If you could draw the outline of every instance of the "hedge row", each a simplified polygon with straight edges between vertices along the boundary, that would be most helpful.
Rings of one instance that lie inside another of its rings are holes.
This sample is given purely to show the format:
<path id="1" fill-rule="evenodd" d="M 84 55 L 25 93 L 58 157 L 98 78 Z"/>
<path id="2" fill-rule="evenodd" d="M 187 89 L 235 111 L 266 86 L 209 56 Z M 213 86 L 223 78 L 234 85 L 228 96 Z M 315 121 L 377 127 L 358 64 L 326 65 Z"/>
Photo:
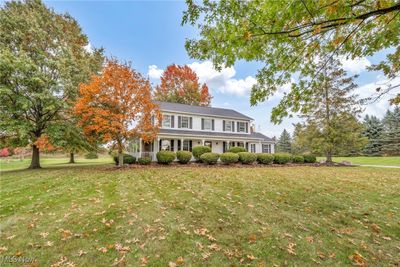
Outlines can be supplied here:
<path id="1" fill-rule="evenodd" d="M 221 154 L 212 153 L 210 148 L 206 146 L 198 146 L 193 148 L 193 153 L 188 151 L 180 151 L 176 152 L 168 151 L 159 151 L 156 155 L 158 163 L 167 165 L 171 163 L 176 159 L 182 164 L 186 164 L 191 161 L 193 156 L 197 161 L 212 165 L 217 163 L 219 158 L 222 163 L 227 165 L 239 162 L 243 164 L 252 164 L 257 161 L 260 164 L 269 164 L 273 163 L 278 164 L 286 164 L 290 162 L 297 163 L 316 163 L 316 157 L 310 154 L 298 155 L 293 155 L 285 153 L 268 154 L 266 153 L 253 153 L 242 151 L 237 147 L 232 148 L 230 152 L 226 152 Z M 128 154 L 123 154 L 124 164 L 132 164 L 136 162 L 136 158 Z M 144 157 L 137 159 L 137 162 L 142 165 L 146 165 L 151 163 L 151 157 Z M 114 155 L 114 161 L 118 166 L 118 157 Z"/>

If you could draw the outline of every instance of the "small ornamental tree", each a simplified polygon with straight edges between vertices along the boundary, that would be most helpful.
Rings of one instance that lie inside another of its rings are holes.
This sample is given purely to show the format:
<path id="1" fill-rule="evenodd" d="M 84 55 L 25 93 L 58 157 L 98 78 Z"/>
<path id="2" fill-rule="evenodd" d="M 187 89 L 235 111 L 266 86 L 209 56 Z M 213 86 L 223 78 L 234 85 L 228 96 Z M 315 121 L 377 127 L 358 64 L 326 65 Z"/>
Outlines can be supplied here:
<path id="1" fill-rule="evenodd" d="M 161 77 L 161 84 L 157 86 L 154 94 L 156 100 L 170 102 L 193 105 L 205 106 L 209 106 L 211 102 L 211 97 L 207 85 L 205 84 L 200 85 L 198 76 L 188 65 L 181 66 L 173 64 L 167 67 Z"/>
<path id="2" fill-rule="evenodd" d="M 118 150 L 119 162 L 120 167 L 123 163 L 123 153 L 124 143 L 128 138 L 139 137 L 145 142 L 152 142 L 157 135 L 161 119 L 161 114 L 156 104 L 151 101 L 151 89 L 150 82 L 139 73 L 131 69 L 130 64 L 122 64 L 115 60 L 108 60 L 100 75 L 92 77 L 89 82 L 80 86 L 80 96 L 77 100 L 75 107 L 75 111 L 79 119 L 79 125 L 82 126 L 84 133 L 90 139 L 95 139 L 95 135 L 103 143 L 113 142 Z"/>

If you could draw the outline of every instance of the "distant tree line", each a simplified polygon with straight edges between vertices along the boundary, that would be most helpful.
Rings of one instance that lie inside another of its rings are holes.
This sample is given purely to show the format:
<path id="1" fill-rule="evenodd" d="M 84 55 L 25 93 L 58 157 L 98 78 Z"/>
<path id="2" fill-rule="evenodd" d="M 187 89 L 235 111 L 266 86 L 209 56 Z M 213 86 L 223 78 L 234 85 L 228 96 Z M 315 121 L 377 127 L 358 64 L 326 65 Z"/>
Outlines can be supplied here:
<path id="1" fill-rule="evenodd" d="M 400 107 L 395 107 L 393 111 L 388 110 L 382 119 L 377 118 L 376 116 L 366 115 L 361 123 L 354 117 L 347 118 L 347 120 L 343 119 L 342 123 L 343 127 L 336 127 L 336 129 L 347 129 L 341 133 L 341 139 L 336 138 L 335 145 L 332 151 L 334 156 L 354 156 L 358 155 L 371 156 L 396 156 L 400 155 Z M 284 152 L 298 154 L 309 152 L 320 156 L 324 154 L 324 147 L 326 144 L 321 136 L 321 133 L 315 123 L 312 122 L 308 123 L 299 123 L 295 124 L 295 128 L 292 136 L 285 128 L 278 139 L 276 148 L 277 152 Z"/>

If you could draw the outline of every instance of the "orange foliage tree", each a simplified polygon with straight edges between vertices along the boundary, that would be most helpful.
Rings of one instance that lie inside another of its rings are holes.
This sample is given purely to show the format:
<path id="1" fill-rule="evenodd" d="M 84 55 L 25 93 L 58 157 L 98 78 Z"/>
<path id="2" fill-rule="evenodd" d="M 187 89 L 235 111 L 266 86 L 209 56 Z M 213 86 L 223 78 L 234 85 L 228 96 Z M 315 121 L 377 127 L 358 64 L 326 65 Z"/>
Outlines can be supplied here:
<path id="1" fill-rule="evenodd" d="M 168 66 L 161 76 L 161 84 L 157 86 L 154 95 L 155 99 L 161 101 L 171 102 L 185 104 L 205 106 L 209 106 L 211 102 L 211 96 L 209 93 L 209 89 L 205 83 L 200 85 L 198 76 L 196 74 L 190 67 L 186 65 L 182 66 L 173 64 L 173 65 Z"/>
<path id="2" fill-rule="evenodd" d="M 122 64 L 115 60 L 108 60 L 100 75 L 93 76 L 89 82 L 80 86 L 80 95 L 75 104 L 75 112 L 79 119 L 79 123 L 83 128 L 84 134 L 90 139 L 98 139 L 104 143 L 113 142 L 118 149 L 119 161 L 120 167 L 123 163 L 123 158 L 122 154 L 124 146 L 124 142 L 128 139 L 136 137 L 142 138 L 144 142 L 152 142 L 157 135 L 161 120 L 161 114 L 157 105 L 151 101 L 151 87 L 150 82 L 139 73 L 131 69 L 130 64 Z"/>
<path id="3" fill-rule="evenodd" d="M 36 142 L 34 143 L 40 151 L 43 151 L 47 153 L 54 152 L 58 149 L 58 148 L 51 143 L 49 139 L 48 135 L 44 134 L 42 136 L 38 138 Z"/>

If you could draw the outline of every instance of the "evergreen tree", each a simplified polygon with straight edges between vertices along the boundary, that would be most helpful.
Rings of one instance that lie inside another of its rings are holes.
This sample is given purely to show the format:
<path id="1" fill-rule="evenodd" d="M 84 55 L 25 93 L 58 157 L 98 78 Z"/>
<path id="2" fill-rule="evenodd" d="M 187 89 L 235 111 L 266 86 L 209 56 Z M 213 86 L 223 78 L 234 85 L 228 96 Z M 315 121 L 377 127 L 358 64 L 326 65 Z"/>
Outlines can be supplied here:
<path id="1" fill-rule="evenodd" d="M 277 147 L 277 152 L 284 152 L 291 153 L 291 137 L 289 133 L 284 129 L 278 140 Z"/>
<path id="2" fill-rule="evenodd" d="M 395 107 L 394 112 L 388 110 L 383 120 L 383 124 L 384 130 L 382 141 L 383 145 L 382 147 L 382 151 L 384 155 L 400 155 L 400 107 Z"/>
<path id="3" fill-rule="evenodd" d="M 366 116 L 363 123 L 364 128 L 363 135 L 364 136 L 368 138 L 368 142 L 364 148 L 363 150 L 363 154 L 370 156 L 381 156 L 382 144 L 383 127 L 382 123 L 377 117 L 373 116 L 366 115 Z"/>

